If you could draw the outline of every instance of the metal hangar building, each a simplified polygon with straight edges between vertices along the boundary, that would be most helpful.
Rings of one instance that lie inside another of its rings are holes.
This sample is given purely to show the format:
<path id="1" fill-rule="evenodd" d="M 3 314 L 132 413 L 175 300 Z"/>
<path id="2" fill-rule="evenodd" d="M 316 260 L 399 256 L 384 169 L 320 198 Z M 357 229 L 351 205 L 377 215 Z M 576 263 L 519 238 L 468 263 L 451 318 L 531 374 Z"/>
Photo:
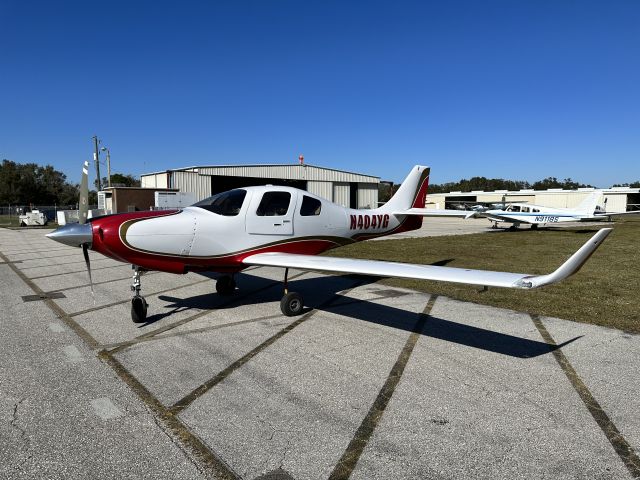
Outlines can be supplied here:
<path id="1" fill-rule="evenodd" d="M 240 187 L 269 184 L 296 187 L 332 201 L 337 204 L 352 208 L 377 208 L 380 177 L 327 168 L 306 164 L 277 164 L 269 165 L 194 166 L 141 175 L 141 188 L 162 188 L 177 189 L 182 192 L 193 193 L 198 201 L 220 192 Z"/>
<path id="2" fill-rule="evenodd" d="M 640 189 L 627 187 L 613 187 L 604 189 L 586 188 L 580 188 L 576 190 L 550 189 L 546 190 L 527 190 L 513 191 L 501 190 L 490 192 L 480 191 L 440 193 L 428 194 L 427 199 L 427 208 L 454 208 L 459 204 L 472 205 L 476 202 L 525 202 L 555 208 L 574 208 L 591 193 L 600 189 L 604 195 L 600 206 L 611 212 L 622 212 L 640 209 Z"/>

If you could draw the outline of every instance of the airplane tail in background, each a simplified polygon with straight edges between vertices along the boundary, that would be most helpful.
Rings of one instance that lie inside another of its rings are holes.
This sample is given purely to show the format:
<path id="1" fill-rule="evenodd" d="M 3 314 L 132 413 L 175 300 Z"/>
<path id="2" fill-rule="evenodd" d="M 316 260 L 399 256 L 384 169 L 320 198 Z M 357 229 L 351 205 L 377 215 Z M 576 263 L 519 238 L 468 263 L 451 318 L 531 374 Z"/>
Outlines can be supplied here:
<path id="1" fill-rule="evenodd" d="M 602 191 L 595 191 L 583 200 L 575 209 L 582 215 L 593 216 L 597 206 L 603 194 Z"/>
<path id="2" fill-rule="evenodd" d="M 426 203 L 426 197 L 430 171 L 429 167 L 416 165 L 405 179 L 397 191 L 390 200 L 377 210 L 381 212 L 391 213 L 408 210 L 412 208 L 424 208 Z"/>

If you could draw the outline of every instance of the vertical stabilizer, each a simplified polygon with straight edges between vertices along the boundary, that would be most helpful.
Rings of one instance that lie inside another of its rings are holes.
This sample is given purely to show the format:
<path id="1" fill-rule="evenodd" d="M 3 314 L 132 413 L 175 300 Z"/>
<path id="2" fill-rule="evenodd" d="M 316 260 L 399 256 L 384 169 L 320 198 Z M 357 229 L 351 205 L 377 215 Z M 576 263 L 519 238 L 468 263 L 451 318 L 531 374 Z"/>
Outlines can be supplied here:
<path id="1" fill-rule="evenodd" d="M 425 208 L 427 190 L 429 178 L 430 168 L 428 167 L 416 165 L 411 171 L 393 197 L 384 205 L 378 209 L 379 211 L 390 212 L 407 210 L 411 208 Z"/>
<path id="2" fill-rule="evenodd" d="M 593 216 L 597 206 L 603 194 L 602 191 L 595 191 L 587 197 L 577 206 L 576 210 L 582 215 Z"/>

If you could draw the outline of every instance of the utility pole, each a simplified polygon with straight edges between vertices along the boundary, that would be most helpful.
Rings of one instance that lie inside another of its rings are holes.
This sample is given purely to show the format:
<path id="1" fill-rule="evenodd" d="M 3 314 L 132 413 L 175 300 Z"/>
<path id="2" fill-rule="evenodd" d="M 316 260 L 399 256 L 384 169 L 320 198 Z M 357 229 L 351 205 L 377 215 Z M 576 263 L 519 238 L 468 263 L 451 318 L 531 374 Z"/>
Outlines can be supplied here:
<path id="1" fill-rule="evenodd" d="M 110 156 L 110 152 L 109 148 L 105 147 L 101 147 L 101 151 L 106 151 L 107 176 L 108 186 L 110 189 L 111 187 L 111 181 Z"/>
<path id="2" fill-rule="evenodd" d="M 102 189 L 99 165 L 99 142 L 100 142 L 96 134 L 93 137 L 95 150 L 94 151 L 94 158 L 97 176 L 97 188 L 99 192 Z"/>
<path id="3" fill-rule="evenodd" d="M 107 163 L 108 179 L 108 183 L 109 189 L 111 186 L 111 180 L 110 157 L 110 151 L 111 150 L 107 149 Z"/>

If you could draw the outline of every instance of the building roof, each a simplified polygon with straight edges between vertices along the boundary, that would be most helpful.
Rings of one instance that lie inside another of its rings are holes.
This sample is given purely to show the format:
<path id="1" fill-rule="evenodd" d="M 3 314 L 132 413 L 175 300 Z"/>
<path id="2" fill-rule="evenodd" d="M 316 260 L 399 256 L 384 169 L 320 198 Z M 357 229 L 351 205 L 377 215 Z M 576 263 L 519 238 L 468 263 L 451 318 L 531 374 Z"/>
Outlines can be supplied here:
<path id="1" fill-rule="evenodd" d="M 142 176 L 155 175 L 174 172 L 192 172 L 201 175 L 220 175 L 265 178 L 281 178 L 295 180 L 350 182 L 379 183 L 380 177 L 307 164 L 249 164 L 247 165 L 215 165 L 193 166 L 143 174 Z"/>
<path id="2" fill-rule="evenodd" d="M 169 191 L 176 192 L 180 189 L 171 188 L 155 187 L 142 187 L 120 186 L 112 186 L 110 187 L 104 187 L 100 192 L 116 190 L 142 190 L 146 191 L 150 190 L 165 191 Z"/>
<path id="3" fill-rule="evenodd" d="M 468 196 L 493 194 L 506 195 L 528 195 L 551 194 L 555 194 L 562 193 L 566 194 L 577 193 L 587 193 L 600 190 L 606 194 L 621 194 L 640 193 L 640 188 L 624 187 L 613 187 L 611 188 L 602 189 L 594 188 L 580 188 L 576 190 L 554 189 L 538 190 L 526 189 L 514 191 L 503 190 L 489 191 L 473 191 L 469 192 L 455 191 L 447 193 L 427 193 L 431 196 L 435 195 L 456 196 Z"/>

